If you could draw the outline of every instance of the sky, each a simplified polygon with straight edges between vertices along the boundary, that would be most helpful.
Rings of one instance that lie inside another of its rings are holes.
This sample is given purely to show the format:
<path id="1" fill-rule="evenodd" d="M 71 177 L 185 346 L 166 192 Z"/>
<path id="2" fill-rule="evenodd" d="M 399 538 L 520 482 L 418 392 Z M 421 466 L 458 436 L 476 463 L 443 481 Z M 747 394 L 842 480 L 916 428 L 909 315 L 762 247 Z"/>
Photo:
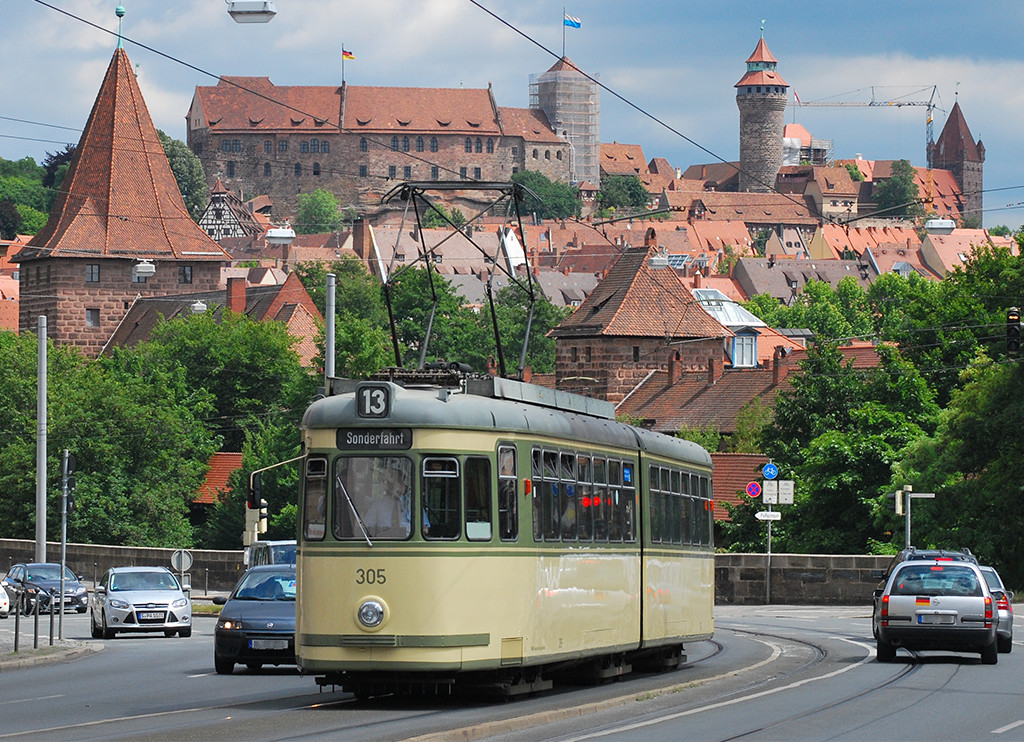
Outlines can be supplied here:
<path id="1" fill-rule="evenodd" d="M 344 78 L 350 85 L 492 88 L 499 106 L 527 107 L 530 74 L 545 72 L 564 52 L 579 68 L 601 81 L 601 141 L 640 144 L 647 159 L 664 156 L 675 167 L 739 159 L 739 120 L 734 88 L 762 32 L 789 87 L 790 102 L 881 102 L 895 99 L 934 102 L 934 137 L 938 138 L 953 103 L 958 101 L 974 139 L 985 143 L 983 226 L 1020 227 L 1024 221 L 1024 5 L 1006 0 L 967 4 L 945 0 L 842 3 L 811 1 L 724 0 L 697 3 L 686 0 L 355 0 L 274 0 L 278 15 L 268 24 L 236 24 L 221 0 L 122 0 L 124 44 L 155 125 L 173 138 L 186 140 L 185 119 L 196 85 L 214 85 L 219 75 L 265 76 L 278 85 L 329 85 L 341 83 L 341 46 L 357 57 L 344 63 Z M 41 160 L 79 137 L 117 43 L 116 2 L 87 0 L 0 0 L 0 158 Z M 833 140 L 835 158 L 907 159 L 916 166 L 926 166 L 926 106 L 791 106 L 785 120 L 802 124 L 817 138 Z M 580 29 L 564 27 L 563 12 L 580 19 Z"/>

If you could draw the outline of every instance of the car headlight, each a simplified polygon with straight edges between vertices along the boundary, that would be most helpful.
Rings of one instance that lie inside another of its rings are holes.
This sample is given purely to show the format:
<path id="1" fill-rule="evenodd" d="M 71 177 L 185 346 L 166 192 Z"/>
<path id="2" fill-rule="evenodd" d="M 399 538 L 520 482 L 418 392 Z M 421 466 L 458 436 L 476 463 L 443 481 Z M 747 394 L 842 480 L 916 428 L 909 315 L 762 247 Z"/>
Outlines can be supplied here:
<path id="1" fill-rule="evenodd" d="M 367 600 L 360 605 L 357 614 L 358 619 L 361 624 L 368 628 L 375 628 L 380 625 L 384 617 L 384 609 L 381 603 L 375 600 Z"/>
<path id="2" fill-rule="evenodd" d="M 108 605 L 113 608 L 121 610 L 127 610 L 131 607 L 128 602 L 118 599 L 113 598 L 108 601 Z"/>
<path id="3" fill-rule="evenodd" d="M 87 589 L 83 586 L 77 588 L 74 592 L 75 595 L 82 595 L 87 593 Z"/>
<path id="4" fill-rule="evenodd" d="M 218 629 L 231 630 L 240 630 L 242 627 L 242 622 L 239 620 L 235 620 L 228 618 L 219 618 L 216 628 Z"/>
<path id="5" fill-rule="evenodd" d="M 171 607 L 174 608 L 182 608 L 188 605 L 188 600 L 184 598 L 179 598 L 172 602 Z"/>

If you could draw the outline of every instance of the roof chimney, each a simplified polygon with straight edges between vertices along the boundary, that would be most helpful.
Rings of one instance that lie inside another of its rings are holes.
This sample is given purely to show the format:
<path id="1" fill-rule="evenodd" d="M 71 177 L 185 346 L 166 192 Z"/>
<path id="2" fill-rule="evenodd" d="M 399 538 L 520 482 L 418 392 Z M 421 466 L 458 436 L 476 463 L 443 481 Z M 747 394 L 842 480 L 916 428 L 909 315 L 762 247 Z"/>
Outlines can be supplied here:
<path id="1" fill-rule="evenodd" d="M 786 359 L 788 352 L 786 348 L 782 346 L 776 346 L 774 350 L 772 366 L 772 385 L 777 386 L 788 374 L 788 366 Z"/>
<path id="2" fill-rule="evenodd" d="M 239 277 L 230 277 L 227 281 L 226 307 L 237 314 L 244 314 L 246 309 L 246 289 L 247 283 L 245 278 Z"/>
<path id="3" fill-rule="evenodd" d="M 702 281 L 701 283 L 702 275 L 699 269 L 694 273 L 693 280 L 693 288 L 698 289 L 702 287 Z"/>
<path id="4" fill-rule="evenodd" d="M 363 217 L 358 217 L 353 221 L 352 239 L 353 250 L 361 260 L 368 260 L 372 253 L 369 227 Z"/>
<path id="5" fill-rule="evenodd" d="M 716 382 L 718 377 L 717 364 L 715 357 L 709 357 L 708 362 L 708 386 L 713 386 Z"/>
<path id="6" fill-rule="evenodd" d="M 667 381 L 667 386 L 671 386 L 678 382 L 681 375 L 682 369 L 681 357 L 678 350 L 674 350 L 669 353 Z"/>

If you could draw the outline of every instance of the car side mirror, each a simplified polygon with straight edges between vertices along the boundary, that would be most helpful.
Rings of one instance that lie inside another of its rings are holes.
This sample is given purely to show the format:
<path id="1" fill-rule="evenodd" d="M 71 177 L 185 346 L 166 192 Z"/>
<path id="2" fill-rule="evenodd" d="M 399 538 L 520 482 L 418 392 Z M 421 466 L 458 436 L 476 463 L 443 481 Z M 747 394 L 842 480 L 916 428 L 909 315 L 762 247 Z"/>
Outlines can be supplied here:
<path id="1" fill-rule="evenodd" d="M 884 588 L 876 588 L 873 592 L 872 594 L 874 599 L 877 599 L 881 597 L 884 592 Z"/>
<path id="2" fill-rule="evenodd" d="M 105 595 L 107 591 L 105 586 L 100 585 L 95 588 L 94 593 L 100 595 Z"/>
<path id="3" fill-rule="evenodd" d="M 191 583 L 187 583 L 182 585 L 182 591 L 185 593 L 190 593 L 191 589 Z"/>
<path id="4" fill-rule="evenodd" d="M 225 605 L 227 601 L 227 598 L 223 596 L 214 596 L 211 601 L 216 605 Z"/>

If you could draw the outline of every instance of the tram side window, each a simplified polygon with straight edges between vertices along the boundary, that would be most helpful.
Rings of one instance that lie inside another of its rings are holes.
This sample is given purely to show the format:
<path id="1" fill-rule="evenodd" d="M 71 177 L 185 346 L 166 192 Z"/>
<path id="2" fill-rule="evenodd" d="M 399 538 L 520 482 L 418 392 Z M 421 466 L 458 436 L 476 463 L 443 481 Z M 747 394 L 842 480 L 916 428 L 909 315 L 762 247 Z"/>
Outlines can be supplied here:
<path id="1" fill-rule="evenodd" d="M 491 506 L 491 468 L 489 459 L 482 457 L 466 457 L 464 464 L 465 510 L 465 530 L 468 541 L 490 541 L 492 533 Z"/>
<path id="2" fill-rule="evenodd" d="M 653 543 L 663 542 L 663 533 L 665 529 L 665 505 L 666 495 L 661 489 L 660 467 L 652 465 L 649 468 L 650 494 L 650 519 L 651 539 Z"/>
<path id="3" fill-rule="evenodd" d="M 681 491 L 681 472 L 678 470 L 671 470 L 669 486 L 671 491 L 670 501 L 671 505 L 670 525 L 671 531 L 671 542 L 674 544 L 682 544 L 684 539 L 682 527 L 683 521 L 683 499 Z"/>
<path id="4" fill-rule="evenodd" d="M 532 521 L 534 542 L 539 542 L 543 540 L 544 529 L 543 486 L 543 454 L 542 449 L 532 449 L 531 469 L 532 491 Z"/>
<path id="5" fill-rule="evenodd" d="M 589 456 L 579 455 L 577 461 L 577 536 L 580 541 L 591 541 L 593 537 L 593 494 L 591 460 Z"/>
<path id="6" fill-rule="evenodd" d="M 327 476 L 327 459 L 320 457 L 307 458 L 306 465 L 303 535 L 306 540 L 321 540 L 325 537 L 328 481 Z"/>
<path id="7" fill-rule="evenodd" d="M 683 545 L 692 543 L 691 529 L 692 515 L 692 501 L 688 494 L 689 476 L 685 471 L 681 476 L 680 515 L 680 541 Z"/>
<path id="8" fill-rule="evenodd" d="M 403 540 L 411 536 L 412 474 L 412 461 L 404 456 L 339 457 L 335 465 L 335 492 L 332 506 L 334 514 L 334 531 L 336 538 L 344 540 L 381 539 Z"/>
<path id="9" fill-rule="evenodd" d="M 516 449 L 511 446 L 499 446 L 498 451 L 498 466 L 499 470 L 498 491 L 498 503 L 499 513 L 498 518 L 499 538 L 504 541 L 515 541 L 518 537 L 518 519 L 517 496 L 518 484 L 516 454 Z"/>
<path id="10" fill-rule="evenodd" d="M 622 469 L 623 488 L 617 505 L 618 519 L 621 523 L 621 533 L 624 541 L 634 542 L 636 536 L 635 529 L 636 517 L 635 519 L 636 501 L 635 478 L 634 474 L 635 468 L 631 462 L 623 462 Z"/>
<path id="11" fill-rule="evenodd" d="M 560 524 L 561 508 L 558 475 L 558 452 L 545 450 L 543 454 L 544 478 L 542 489 L 542 498 L 544 533 L 544 540 L 559 540 L 560 534 Z"/>
<path id="12" fill-rule="evenodd" d="M 607 541 L 609 532 L 608 519 L 610 500 L 608 494 L 607 481 L 607 460 L 594 457 L 593 462 L 593 488 L 594 492 L 592 501 L 594 528 L 594 541 Z"/>
<path id="13" fill-rule="evenodd" d="M 426 539 L 458 539 L 461 527 L 460 506 L 459 463 L 457 459 L 449 457 L 425 457 L 422 466 L 422 488 L 423 511 L 422 533 Z"/>
<path id="14" fill-rule="evenodd" d="M 560 472 L 561 486 L 560 511 L 561 537 L 563 541 L 576 541 L 577 527 L 577 495 L 576 456 L 571 453 L 561 453 L 560 458 Z"/>

